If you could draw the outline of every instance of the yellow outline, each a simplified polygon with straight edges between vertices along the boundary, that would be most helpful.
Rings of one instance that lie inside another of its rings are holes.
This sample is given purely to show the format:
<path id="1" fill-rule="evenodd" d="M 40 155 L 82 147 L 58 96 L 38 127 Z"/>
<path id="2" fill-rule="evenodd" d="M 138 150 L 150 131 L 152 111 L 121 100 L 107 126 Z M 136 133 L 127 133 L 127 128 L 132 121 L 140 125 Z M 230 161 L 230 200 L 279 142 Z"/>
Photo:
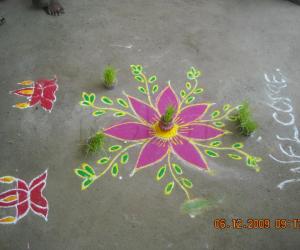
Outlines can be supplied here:
<path id="1" fill-rule="evenodd" d="M 161 98 L 164 92 L 169 88 L 170 88 L 176 98 L 177 104 L 177 108 L 175 109 L 177 109 L 175 117 L 177 117 L 178 114 L 180 110 L 180 105 L 179 107 L 180 101 L 176 93 L 173 89 L 169 81 L 167 85 L 163 90 L 162 90 L 156 98 L 155 104 L 157 108 L 159 114 L 162 115 L 164 115 L 160 113 L 158 106 L 159 101 Z"/>
<path id="2" fill-rule="evenodd" d="M 192 94 L 193 94 L 193 93 L 197 87 L 198 85 L 198 81 L 196 77 L 194 80 L 195 81 L 195 85 L 194 86 L 188 94 L 181 100 L 179 105 L 179 109 L 181 109 L 182 106 L 186 99 Z"/>
<path id="3" fill-rule="evenodd" d="M 152 100 L 150 94 L 149 88 L 148 79 L 142 71 L 140 74 L 144 79 L 145 81 L 145 85 L 147 89 L 147 93 L 148 99 L 150 106 L 154 108 L 154 104 L 153 106 Z"/>
<path id="4" fill-rule="evenodd" d="M 130 116 L 137 120 L 141 120 L 139 118 L 128 112 L 123 110 L 112 107 L 111 108 L 107 107 L 100 107 L 96 106 L 93 104 L 88 106 L 91 107 L 95 109 L 102 110 L 109 110 L 118 112 L 122 112 L 129 116 Z"/>
<path id="5" fill-rule="evenodd" d="M 149 108 L 154 110 L 157 116 L 158 121 L 160 117 L 159 116 L 159 112 L 154 108 L 147 103 L 139 99 L 129 95 L 125 94 L 129 102 L 130 107 L 134 114 L 138 117 L 142 119 L 141 122 L 146 123 L 144 124 L 150 125 L 154 124 L 157 120 L 152 123 L 149 123 L 143 118 L 138 114 L 137 113 L 133 107 L 131 102 L 129 98 L 135 99 L 136 100 L 149 107 Z"/>
<path id="6" fill-rule="evenodd" d="M 181 136 L 177 136 L 182 138 L 190 143 L 196 150 L 199 154 L 200 154 L 201 158 L 202 159 L 206 166 L 206 168 L 203 168 L 182 158 L 179 154 L 175 152 L 175 150 L 172 144 L 172 153 L 177 156 L 182 160 L 195 167 L 199 170 L 202 171 L 207 171 L 209 169 L 206 159 L 203 155 L 199 148 L 197 147 L 196 147 L 194 143 L 191 142 L 191 141 Z"/>
<path id="7" fill-rule="evenodd" d="M 107 128 L 103 129 L 103 133 L 107 136 L 118 140 L 125 141 L 130 141 L 134 142 L 148 140 L 153 138 L 154 137 L 149 137 L 149 138 L 133 140 L 129 139 L 125 139 L 114 136 L 107 134 L 106 135 L 106 130 L 111 129 L 118 126 L 130 123 L 133 124 L 131 123 L 142 125 L 148 128 L 149 128 L 149 129 L 151 133 L 151 127 L 147 126 L 149 125 L 142 124 L 138 122 L 135 122 L 129 121 L 127 122 L 121 123 L 113 125 Z"/>
<path id="8" fill-rule="evenodd" d="M 187 125 L 199 120 L 200 119 L 204 116 L 205 116 L 208 110 L 211 106 L 215 105 L 215 103 L 196 103 L 198 104 L 194 104 L 186 106 L 182 109 L 181 109 L 179 114 L 175 117 L 177 118 L 178 117 L 179 119 L 178 115 L 179 117 L 181 113 L 185 110 L 191 107 L 192 107 L 200 105 L 207 105 L 207 107 L 203 113 L 197 118 L 192 121 L 185 123 L 181 124 Z"/>
<path id="9" fill-rule="evenodd" d="M 95 181 L 96 180 L 103 176 L 112 166 L 118 158 L 118 157 L 129 149 L 138 145 L 142 144 L 142 142 L 139 143 L 133 144 L 132 144 L 126 147 L 117 154 L 111 161 L 106 169 L 98 175 L 95 176 L 93 180 Z"/>
<path id="10" fill-rule="evenodd" d="M 193 124 L 189 124 L 189 126 L 194 125 L 204 125 L 223 132 L 223 134 L 218 135 L 214 137 L 207 139 L 199 139 L 187 136 L 180 133 L 181 132 L 181 128 L 185 129 L 187 126 L 180 127 L 178 131 L 179 134 L 186 139 L 189 140 L 189 139 L 195 141 L 208 141 L 218 138 L 222 137 L 227 134 L 231 133 L 230 131 L 224 130 L 217 128 L 216 128 L 213 126 L 209 124 L 201 123 L 197 123 Z"/>
<path id="11" fill-rule="evenodd" d="M 143 151 L 147 144 L 149 144 L 151 140 L 157 140 L 157 138 L 153 137 L 155 138 L 153 138 L 144 144 L 141 149 L 137 160 L 132 174 L 134 175 L 137 172 L 141 170 L 150 166 L 150 165 L 154 165 L 163 160 L 166 156 L 169 151 L 170 147 L 170 145 L 167 143 L 165 143 L 169 145 L 165 145 L 167 146 L 167 150 L 162 157 L 157 160 L 153 162 L 138 168 L 137 165 L 138 161 L 139 163 L 140 157 Z"/>
<path id="12" fill-rule="evenodd" d="M 182 189 L 185 193 L 185 196 L 186 194 L 188 200 L 191 200 L 189 192 L 187 190 L 176 177 L 176 176 L 173 172 L 173 170 L 171 164 L 170 158 L 171 156 L 171 152 L 168 152 L 168 163 L 169 171 L 170 171 L 173 178 L 176 182 Z"/>

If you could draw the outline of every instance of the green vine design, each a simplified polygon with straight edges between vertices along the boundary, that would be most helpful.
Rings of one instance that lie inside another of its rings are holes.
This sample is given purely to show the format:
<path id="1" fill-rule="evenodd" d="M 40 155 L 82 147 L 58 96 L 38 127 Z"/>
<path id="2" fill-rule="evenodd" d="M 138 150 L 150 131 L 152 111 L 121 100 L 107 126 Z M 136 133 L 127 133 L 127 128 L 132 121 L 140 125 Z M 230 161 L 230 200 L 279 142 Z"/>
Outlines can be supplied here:
<path id="1" fill-rule="evenodd" d="M 100 158 L 97 163 L 105 169 L 96 172 L 95 168 L 84 162 L 80 167 L 74 170 L 76 175 L 82 178 L 81 188 L 84 190 L 91 186 L 95 181 L 110 172 L 112 177 L 117 177 L 120 172 L 120 166 L 127 164 L 129 160 L 129 155 L 128 151 L 133 147 L 144 144 L 144 140 L 137 143 L 133 143 L 123 148 L 121 145 L 114 145 L 108 148 L 111 155 Z M 186 196 L 186 206 L 183 208 L 189 208 L 195 205 L 204 207 L 209 205 L 208 200 L 192 198 L 191 190 L 193 187 L 193 183 L 189 178 L 185 177 L 182 167 L 177 163 L 171 161 L 171 151 L 169 151 L 167 157 L 167 162 L 157 170 L 155 179 L 160 182 L 167 178 L 171 179 L 165 185 L 163 191 L 165 195 L 171 195 L 175 187 L 179 187 Z M 247 166 L 257 172 L 261 171 L 258 164 L 262 159 L 249 154 L 243 150 L 244 144 L 240 142 L 236 142 L 230 146 L 223 146 L 221 140 L 212 140 L 209 144 L 205 144 L 198 141 L 193 142 L 195 146 L 209 157 L 214 158 L 220 157 L 220 154 L 226 154 L 227 157 L 234 160 L 244 160 Z M 127 100 L 127 96 L 124 92 L 126 99 L 118 98 L 114 100 L 106 96 L 98 98 L 104 106 L 99 106 L 95 105 L 96 97 L 95 93 L 89 93 L 83 92 L 80 105 L 94 109 L 92 115 L 96 117 L 101 116 L 111 111 L 115 117 L 129 116 L 140 122 L 140 119 L 128 108 L 130 107 Z M 135 80 L 139 82 L 138 91 L 146 97 L 149 105 L 155 109 L 152 100 L 153 96 L 158 92 L 159 88 L 156 75 L 146 76 L 142 65 L 131 65 L 130 68 Z M 198 86 L 198 78 L 202 75 L 200 71 L 192 66 L 186 73 L 187 80 L 185 84 L 185 88 L 180 90 L 180 99 L 178 111 L 183 108 L 181 106 L 191 104 L 196 98 L 196 97 L 204 92 L 203 88 Z M 232 106 L 226 103 L 222 108 L 213 110 L 213 111 L 206 120 L 200 119 L 196 122 L 207 123 L 219 128 L 223 128 L 226 126 L 225 121 L 229 121 L 233 122 L 237 121 L 237 112 L 242 105 Z M 134 174 L 136 170 L 134 169 L 132 173 Z"/>

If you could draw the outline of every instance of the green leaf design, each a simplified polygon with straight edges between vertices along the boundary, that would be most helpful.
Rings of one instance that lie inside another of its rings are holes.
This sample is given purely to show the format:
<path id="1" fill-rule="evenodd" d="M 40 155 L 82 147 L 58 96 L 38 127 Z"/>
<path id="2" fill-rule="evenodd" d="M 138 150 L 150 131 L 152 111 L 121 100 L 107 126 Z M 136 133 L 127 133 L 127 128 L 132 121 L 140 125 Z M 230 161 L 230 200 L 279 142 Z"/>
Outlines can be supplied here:
<path id="1" fill-rule="evenodd" d="M 246 160 L 246 164 L 250 167 L 256 168 L 257 166 L 257 162 L 260 162 L 261 160 L 261 158 L 257 158 L 252 156 L 249 156 Z"/>
<path id="2" fill-rule="evenodd" d="M 191 88 L 191 83 L 190 82 L 186 82 L 186 84 L 185 85 L 188 90 L 192 89 Z"/>
<path id="3" fill-rule="evenodd" d="M 142 71 L 143 69 L 141 65 L 131 65 L 130 68 L 131 66 L 131 70 L 134 75 L 139 75 Z"/>
<path id="4" fill-rule="evenodd" d="M 146 89 L 144 87 L 140 86 L 138 87 L 138 91 L 144 94 L 146 94 Z"/>
<path id="5" fill-rule="evenodd" d="M 93 179 L 85 179 L 82 183 L 81 189 L 84 190 L 88 188 L 94 181 Z"/>
<path id="6" fill-rule="evenodd" d="M 85 165 L 83 165 L 82 168 L 86 170 L 91 176 L 95 175 L 95 171 L 94 171 L 93 167 L 87 164 Z"/>
<path id="7" fill-rule="evenodd" d="M 106 113 L 106 111 L 104 110 L 97 110 L 93 112 L 92 115 L 96 117 L 99 116 L 100 116 Z"/>
<path id="8" fill-rule="evenodd" d="M 225 104 L 223 107 L 223 111 L 226 111 L 230 109 L 231 105 L 229 104 Z"/>
<path id="9" fill-rule="evenodd" d="M 105 104 L 109 105 L 113 105 L 113 101 L 108 97 L 107 96 L 103 96 L 102 98 L 101 96 L 101 101 Z"/>
<path id="10" fill-rule="evenodd" d="M 192 71 L 188 71 L 187 74 L 187 78 L 190 80 L 194 80 L 195 78 L 195 76 L 193 72 Z"/>
<path id="11" fill-rule="evenodd" d="M 196 79 L 197 78 L 201 76 L 202 75 L 201 71 L 197 70 L 195 74 Z"/>
<path id="12" fill-rule="evenodd" d="M 213 119 L 217 118 L 220 114 L 220 111 L 219 110 L 215 110 L 211 115 L 212 120 Z"/>
<path id="13" fill-rule="evenodd" d="M 213 125 L 216 127 L 220 128 L 225 127 L 225 123 L 224 123 L 220 121 L 216 121 L 218 122 L 214 122 Z"/>
<path id="14" fill-rule="evenodd" d="M 90 106 L 90 103 L 86 101 L 80 101 L 80 105 L 83 106 Z"/>
<path id="15" fill-rule="evenodd" d="M 195 97 L 194 96 L 190 96 L 190 98 L 189 96 L 185 102 L 187 104 L 188 104 L 192 103 L 195 99 Z"/>
<path id="16" fill-rule="evenodd" d="M 91 95 L 90 93 L 89 100 L 91 104 L 94 104 L 95 100 L 96 97 L 94 93 L 92 93 Z"/>
<path id="17" fill-rule="evenodd" d="M 166 172 L 166 165 L 163 166 L 157 171 L 156 178 L 157 181 L 161 180 L 164 176 Z"/>
<path id="18" fill-rule="evenodd" d="M 164 193 L 166 195 L 170 195 L 173 189 L 175 184 L 173 180 L 172 182 L 170 182 L 165 186 Z"/>
<path id="19" fill-rule="evenodd" d="M 157 79 L 158 78 L 154 75 L 150 77 L 148 81 L 150 82 L 148 83 L 152 83 L 156 81 Z"/>
<path id="20" fill-rule="evenodd" d="M 235 120 L 236 122 L 238 117 L 236 115 L 230 115 L 226 117 L 226 119 L 234 122 Z"/>
<path id="21" fill-rule="evenodd" d="M 172 166 L 174 170 L 176 173 L 176 174 L 181 175 L 183 173 L 182 169 L 178 164 L 174 163 L 173 162 Z"/>
<path id="22" fill-rule="evenodd" d="M 183 185 L 187 188 L 192 188 L 193 187 L 193 183 L 188 179 L 186 178 L 182 178 L 181 181 Z"/>
<path id="23" fill-rule="evenodd" d="M 203 93 L 204 89 L 202 88 L 199 88 L 195 89 L 193 93 L 195 94 L 199 94 Z"/>
<path id="24" fill-rule="evenodd" d="M 241 160 L 242 158 L 242 157 L 236 154 L 228 154 L 228 158 L 229 157 L 232 159 L 237 160 Z"/>
<path id="25" fill-rule="evenodd" d="M 121 161 L 120 159 L 121 164 L 127 164 L 129 160 L 129 155 L 130 154 L 126 153 L 121 156 Z"/>
<path id="26" fill-rule="evenodd" d="M 210 157 L 215 157 L 213 158 L 219 157 L 219 154 L 217 152 L 210 150 L 205 150 L 205 153 Z"/>
<path id="27" fill-rule="evenodd" d="M 85 92 L 83 92 L 82 95 L 83 100 L 89 102 L 90 101 L 89 98 L 89 94 Z"/>
<path id="28" fill-rule="evenodd" d="M 75 174 L 82 178 L 90 177 L 90 175 L 87 171 L 80 169 L 75 169 Z"/>
<path id="29" fill-rule="evenodd" d="M 111 169 L 111 173 L 113 177 L 116 177 L 118 175 L 119 171 L 118 163 L 114 163 L 114 164 Z"/>
<path id="30" fill-rule="evenodd" d="M 114 145 L 109 148 L 109 152 L 115 152 L 121 149 L 123 147 L 120 145 Z"/>
<path id="31" fill-rule="evenodd" d="M 108 163 L 110 158 L 106 157 L 104 157 L 100 158 L 97 162 L 98 164 L 102 164 L 103 165 L 107 163 Z"/>
<path id="32" fill-rule="evenodd" d="M 240 149 L 244 147 L 244 144 L 240 142 L 236 142 L 238 143 L 235 143 L 231 146 L 234 148 Z"/>
<path id="33" fill-rule="evenodd" d="M 136 65 L 137 71 L 138 69 L 141 73 L 143 70 L 143 69 L 142 65 Z"/>
<path id="34" fill-rule="evenodd" d="M 186 91 L 185 90 L 181 90 L 180 93 L 180 95 L 183 99 L 186 95 Z"/>
<path id="35" fill-rule="evenodd" d="M 121 106 L 125 108 L 128 108 L 129 106 L 127 102 L 123 99 L 121 98 L 117 98 L 117 103 Z"/>
<path id="36" fill-rule="evenodd" d="M 117 112 L 112 115 L 115 117 L 121 117 L 126 115 L 126 113 L 121 111 L 119 112 Z"/>
<path id="37" fill-rule="evenodd" d="M 213 141 L 208 145 L 215 147 L 217 147 L 221 145 L 222 143 L 222 141 L 218 140 L 214 141 Z"/>
<path id="38" fill-rule="evenodd" d="M 135 81 L 136 80 L 139 82 L 144 83 L 144 78 L 143 77 L 139 75 L 135 75 L 134 79 L 135 77 Z"/>
<path id="39" fill-rule="evenodd" d="M 152 90 L 152 94 L 155 94 L 158 90 L 159 88 L 157 84 L 155 84 L 154 86 L 153 84 Z"/>

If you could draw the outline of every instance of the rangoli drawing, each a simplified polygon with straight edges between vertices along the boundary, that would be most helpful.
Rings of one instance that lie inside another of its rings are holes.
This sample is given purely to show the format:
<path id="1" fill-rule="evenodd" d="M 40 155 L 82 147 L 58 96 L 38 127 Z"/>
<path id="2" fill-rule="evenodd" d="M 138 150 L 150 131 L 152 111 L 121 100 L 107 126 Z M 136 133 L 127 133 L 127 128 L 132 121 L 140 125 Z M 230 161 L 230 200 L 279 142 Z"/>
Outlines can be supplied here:
<path id="1" fill-rule="evenodd" d="M 158 94 L 154 103 L 152 98 L 159 90 L 156 75 L 147 78 L 141 65 L 131 65 L 131 70 L 135 79 L 141 84 L 137 89 L 146 97 L 147 102 L 124 93 L 126 98 L 116 98 L 117 107 L 112 99 L 104 95 L 100 99 L 104 105 L 100 107 L 95 105 L 96 97 L 94 93 L 89 94 L 84 92 L 80 104 L 94 109 L 93 116 L 98 117 L 110 111 L 114 113 L 115 117 L 126 117 L 130 119 L 103 129 L 104 134 L 117 140 L 130 143 L 123 147 L 119 145 L 114 145 L 109 148 L 110 156 L 99 159 L 98 163 L 106 166 L 100 173 L 87 163 L 83 163 L 81 168 L 75 169 L 75 173 L 83 180 L 81 189 L 85 189 L 109 171 L 115 178 L 119 173 L 119 165 L 128 163 L 129 157 L 129 150 L 137 145 L 141 147 L 138 158 L 133 169 L 132 175 L 141 170 L 156 164 L 163 162 L 156 174 L 156 180 L 160 181 L 169 174 L 169 180 L 164 189 L 164 193 L 169 196 L 177 185 L 185 194 L 187 201 L 193 200 L 190 190 L 193 186 L 192 181 L 184 176 L 182 166 L 173 160 L 173 155 L 198 170 L 208 170 L 207 157 L 215 158 L 220 156 L 219 152 L 225 152 L 228 157 L 234 160 L 245 160 L 247 166 L 259 172 L 259 167 L 257 163 L 261 161 L 261 158 L 252 156 L 243 150 L 243 143 L 237 142 L 230 146 L 223 146 L 220 138 L 230 133 L 229 131 L 224 129 L 225 125 L 224 120 L 233 121 L 237 120 L 234 112 L 238 110 L 239 106 L 233 107 L 229 104 L 223 105 L 223 111 L 214 110 L 207 119 L 204 118 L 208 111 L 213 105 L 212 103 L 201 103 L 191 104 L 196 100 L 196 96 L 202 93 L 203 89 L 198 87 L 198 79 L 201 75 L 200 71 L 192 67 L 187 73 L 188 80 L 185 85 L 185 89 L 181 90 L 179 97 L 175 92 L 170 83 Z M 161 126 L 162 118 L 170 107 L 174 111 L 174 118 L 168 125 Z"/>
<path id="2" fill-rule="evenodd" d="M 39 103 L 44 110 L 51 112 L 53 107 L 53 105 L 56 100 L 56 96 L 55 94 L 58 89 L 57 79 L 55 76 L 54 79 L 49 80 L 47 79 L 42 79 L 34 81 L 29 80 L 18 83 L 19 84 L 25 86 L 31 86 L 12 91 L 9 93 L 15 94 L 21 96 L 27 97 L 28 102 L 20 103 L 15 104 L 13 107 L 21 109 L 23 109 L 31 107 Z"/>
<path id="3" fill-rule="evenodd" d="M 13 184 L 16 186 L 14 188 L 4 192 L 0 194 L 0 208 L 16 208 L 16 216 L 7 216 L 0 219 L 0 224 L 15 224 L 21 219 L 28 214 L 30 210 L 37 215 L 41 216 L 43 218 L 47 221 L 48 214 L 49 208 L 47 199 L 43 196 L 42 192 L 46 186 L 47 174 L 47 170 L 37 177 L 32 180 L 29 185 L 23 180 L 15 177 L 9 176 L 0 177 L 0 183 L 9 184 Z"/>

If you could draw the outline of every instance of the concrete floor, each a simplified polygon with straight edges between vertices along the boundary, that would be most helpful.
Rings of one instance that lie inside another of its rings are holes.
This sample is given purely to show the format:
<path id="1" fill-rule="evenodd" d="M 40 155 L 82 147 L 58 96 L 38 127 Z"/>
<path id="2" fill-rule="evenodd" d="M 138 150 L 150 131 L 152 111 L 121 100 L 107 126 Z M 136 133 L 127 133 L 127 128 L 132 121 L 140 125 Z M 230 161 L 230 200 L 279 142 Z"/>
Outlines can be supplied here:
<path id="1" fill-rule="evenodd" d="M 33 9 L 29 0 L 7 0 L 0 3 L 0 15 L 5 16 L 7 23 L 0 27 L 0 110 L 1 122 L 0 175 L 12 175 L 28 181 L 48 168 L 48 185 L 44 192 L 50 205 L 48 222 L 31 213 L 14 225 L 2 225 L 0 231 L 0 249 L 68 250 L 83 249 L 247 249 L 300 249 L 299 229 L 216 230 L 213 226 L 214 219 L 251 218 L 299 218 L 299 193 L 300 183 L 291 183 L 281 190 L 277 186 L 281 181 L 300 177 L 288 170 L 298 164 L 279 164 L 269 158 L 268 153 L 280 156 L 276 133 L 292 136 L 292 127 L 279 127 L 272 117 L 273 110 L 266 105 L 268 101 L 265 89 L 264 73 L 273 73 L 278 67 L 287 76 L 288 84 L 284 94 L 292 100 L 296 122 L 299 127 L 300 97 L 299 76 L 300 48 L 300 7 L 283 0 L 163 0 L 62 1 L 67 13 L 60 17 L 47 16 L 43 11 Z M 156 73 L 162 86 L 169 79 L 178 91 L 184 85 L 186 69 L 193 65 L 202 70 L 201 85 L 206 89 L 203 99 L 222 105 L 226 103 L 238 104 L 246 98 L 250 101 L 260 126 L 254 136 L 247 139 L 231 136 L 228 142 L 244 140 L 247 152 L 263 157 L 262 172 L 256 173 L 240 162 L 225 159 L 209 160 L 209 165 L 216 172 L 215 176 L 199 173 L 188 167 L 184 167 L 185 173 L 194 181 L 193 195 L 219 200 L 218 206 L 193 219 L 180 213 L 179 208 L 185 196 L 179 189 L 169 197 L 162 195 L 163 185 L 155 181 L 156 168 L 148 168 L 132 178 L 128 176 L 134 164 L 134 158 L 121 172 L 123 179 L 119 180 L 106 176 L 85 191 L 80 191 L 80 180 L 72 171 L 84 161 L 94 165 L 99 156 L 87 157 L 81 152 L 80 144 L 97 130 L 111 123 L 113 117 L 95 119 L 90 113 L 78 105 L 82 91 L 115 97 L 123 90 L 138 96 L 129 68 L 129 64 L 143 64 L 149 74 Z M 40 109 L 14 110 L 11 105 L 24 100 L 7 94 L 18 87 L 15 83 L 26 79 L 51 78 L 55 73 L 60 81 L 57 101 L 51 114 Z M 115 91 L 107 92 L 100 85 L 101 71 L 106 64 L 114 64 L 119 70 L 119 86 Z M 300 153 L 299 147 L 294 146 L 295 153 Z M 5 213 L 1 208 L 0 217 Z"/>

